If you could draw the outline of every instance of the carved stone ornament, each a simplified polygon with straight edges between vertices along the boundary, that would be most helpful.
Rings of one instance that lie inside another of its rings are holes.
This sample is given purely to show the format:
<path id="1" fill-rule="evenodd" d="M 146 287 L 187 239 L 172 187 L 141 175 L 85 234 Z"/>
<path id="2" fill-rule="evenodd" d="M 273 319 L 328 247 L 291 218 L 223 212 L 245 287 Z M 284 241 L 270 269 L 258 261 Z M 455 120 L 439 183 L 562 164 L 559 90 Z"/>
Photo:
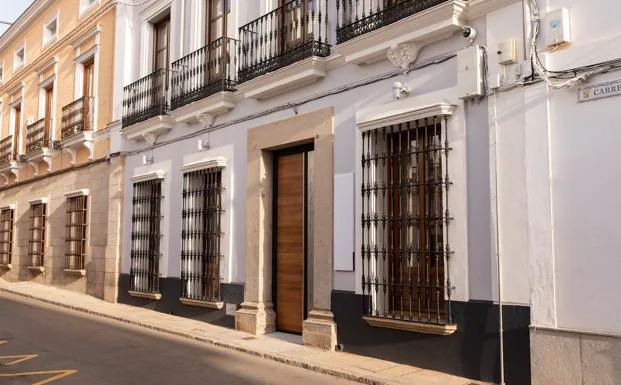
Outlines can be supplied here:
<path id="1" fill-rule="evenodd" d="M 211 127 L 213 125 L 214 119 L 214 115 L 207 113 L 202 113 L 197 116 L 197 119 L 199 122 L 207 127 Z"/>
<path id="2" fill-rule="evenodd" d="M 387 56 L 391 63 L 395 66 L 401 68 L 405 70 L 416 60 L 419 52 L 419 46 L 415 43 L 404 43 L 391 47 L 387 51 Z"/>

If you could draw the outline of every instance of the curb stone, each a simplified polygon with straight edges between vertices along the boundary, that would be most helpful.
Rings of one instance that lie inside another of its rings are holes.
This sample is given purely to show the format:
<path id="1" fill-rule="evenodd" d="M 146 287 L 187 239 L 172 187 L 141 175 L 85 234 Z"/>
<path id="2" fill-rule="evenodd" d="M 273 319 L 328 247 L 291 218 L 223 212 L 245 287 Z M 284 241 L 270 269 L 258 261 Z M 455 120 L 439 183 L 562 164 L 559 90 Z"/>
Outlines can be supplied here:
<path id="1" fill-rule="evenodd" d="M 292 358 L 276 353 L 272 354 L 259 351 L 232 343 L 226 342 L 211 338 L 166 328 L 148 323 L 89 309 L 82 307 L 42 298 L 29 294 L 16 291 L 6 287 L 0 287 L 1 291 L 42 302 L 80 312 L 114 320 L 179 337 L 185 338 L 240 352 L 282 363 L 290 366 L 302 368 L 323 374 L 368 385 L 392 385 L 393 383 L 354 374 L 348 371 L 331 368 L 315 363 L 311 363 Z"/>

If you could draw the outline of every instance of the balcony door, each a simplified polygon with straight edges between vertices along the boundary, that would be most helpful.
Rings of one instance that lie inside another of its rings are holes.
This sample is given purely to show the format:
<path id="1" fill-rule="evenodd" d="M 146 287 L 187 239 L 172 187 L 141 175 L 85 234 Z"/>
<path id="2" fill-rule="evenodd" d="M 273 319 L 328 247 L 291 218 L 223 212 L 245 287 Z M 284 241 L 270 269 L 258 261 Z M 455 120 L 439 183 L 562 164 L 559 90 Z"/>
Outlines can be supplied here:
<path id="1" fill-rule="evenodd" d="M 154 24 L 154 61 L 153 65 L 154 73 L 159 71 L 159 73 L 153 75 L 152 93 L 155 98 L 153 105 L 155 107 L 163 104 L 166 99 L 166 93 L 168 89 L 168 81 L 170 65 L 170 16 L 166 16 L 165 18 Z"/>
<path id="2" fill-rule="evenodd" d="M 225 38 L 227 37 L 227 30 L 228 0 L 206 0 L 206 18 L 207 22 L 205 39 L 207 48 L 205 54 L 205 59 L 206 71 L 205 69 L 206 85 L 224 78 L 225 70 L 225 66 L 230 63 L 229 56 L 228 44 Z"/>
<path id="3" fill-rule="evenodd" d="M 94 96 L 94 59 L 90 59 L 90 60 L 84 63 L 83 64 L 84 71 L 83 78 L 82 93 L 83 91 L 83 117 L 82 117 L 84 126 L 83 129 L 85 131 L 91 130 L 92 126 L 92 104 Z"/>
<path id="4" fill-rule="evenodd" d="M 12 151 L 12 155 L 11 159 L 15 160 L 19 152 L 21 136 L 21 104 L 19 104 L 13 107 L 13 116 L 14 116 L 12 129 L 13 141 Z"/>
<path id="5" fill-rule="evenodd" d="M 281 53 L 291 50 L 308 41 L 312 36 L 313 21 L 309 12 L 309 8 L 314 5 L 314 0 L 279 0 L 279 18 L 281 39 L 279 48 Z"/>
<path id="6" fill-rule="evenodd" d="M 44 128 L 43 141 L 42 146 L 47 146 L 48 144 L 50 132 L 52 126 L 53 112 L 53 86 L 48 86 L 50 87 L 45 88 L 44 123 Z"/>

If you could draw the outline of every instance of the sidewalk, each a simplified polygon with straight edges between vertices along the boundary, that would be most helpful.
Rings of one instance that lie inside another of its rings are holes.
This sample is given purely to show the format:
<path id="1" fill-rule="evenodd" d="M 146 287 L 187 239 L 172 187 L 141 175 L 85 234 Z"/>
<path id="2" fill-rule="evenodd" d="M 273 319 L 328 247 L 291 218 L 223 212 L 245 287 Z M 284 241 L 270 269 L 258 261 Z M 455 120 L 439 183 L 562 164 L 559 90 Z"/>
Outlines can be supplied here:
<path id="1" fill-rule="evenodd" d="M 283 340 L 269 335 L 255 336 L 202 322 L 121 304 L 113 304 L 85 295 L 49 286 L 28 282 L 10 283 L 0 278 L 0 291 L 11 293 L 87 313 L 113 319 L 163 332 L 204 342 L 270 359 L 287 364 L 371 385 L 469 385 L 482 383 L 446 374 L 381 360 L 347 353 L 321 351 Z"/>

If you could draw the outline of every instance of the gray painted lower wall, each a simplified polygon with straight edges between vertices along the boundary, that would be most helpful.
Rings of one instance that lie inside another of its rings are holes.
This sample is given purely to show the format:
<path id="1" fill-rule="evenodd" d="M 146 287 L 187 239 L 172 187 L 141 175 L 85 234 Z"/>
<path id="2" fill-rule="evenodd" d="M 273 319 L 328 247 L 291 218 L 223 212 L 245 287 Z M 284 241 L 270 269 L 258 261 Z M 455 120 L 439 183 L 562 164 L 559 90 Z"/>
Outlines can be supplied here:
<path id="1" fill-rule="evenodd" d="M 614 385 L 621 384 L 621 336 L 614 336 L 598 335 L 564 330 L 544 329 L 531 328 L 530 333 L 532 385 Z"/>

